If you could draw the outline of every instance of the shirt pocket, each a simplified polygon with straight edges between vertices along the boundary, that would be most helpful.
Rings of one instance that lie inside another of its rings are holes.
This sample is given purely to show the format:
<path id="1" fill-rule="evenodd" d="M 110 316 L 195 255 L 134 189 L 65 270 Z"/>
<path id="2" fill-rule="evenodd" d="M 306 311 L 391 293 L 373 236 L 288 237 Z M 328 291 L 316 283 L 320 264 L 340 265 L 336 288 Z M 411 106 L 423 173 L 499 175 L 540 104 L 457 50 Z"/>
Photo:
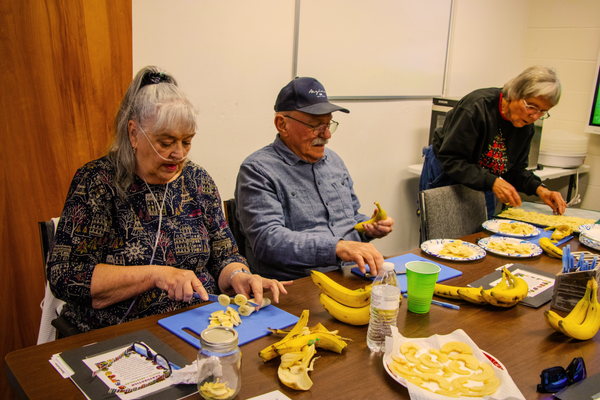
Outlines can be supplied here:
<path id="1" fill-rule="evenodd" d="M 312 204 L 313 200 L 309 192 L 301 189 L 290 189 L 286 196 L 288 205 L 285 218 L 286 218 L 286 225 L 290 227 L 293 231 L 302 231 L 312 229 L 317 223 L 314 209 Z"/>
<path id="2" fill-rule="evenodd" d="M 340 203 L 342 209 L 345 216 L 349 218 L 353 218 L 354 214 L 353 204 L 352 199 L 352 194 L 350 186 L 350 181 L 348 175 L 343 175 L 340 179 L 333 181 L 332 185 L 336 193 Z"/>

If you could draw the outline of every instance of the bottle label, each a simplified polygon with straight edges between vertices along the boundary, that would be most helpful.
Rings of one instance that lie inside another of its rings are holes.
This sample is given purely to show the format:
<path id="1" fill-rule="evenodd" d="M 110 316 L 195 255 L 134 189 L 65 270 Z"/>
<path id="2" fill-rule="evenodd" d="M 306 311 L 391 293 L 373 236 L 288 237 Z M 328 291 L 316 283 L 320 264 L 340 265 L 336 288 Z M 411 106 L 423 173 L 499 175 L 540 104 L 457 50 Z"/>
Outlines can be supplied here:
<path id="1" fill-rule="evenodd" d="M 372 289 L 371 299 L 371 303 L 372 307 L 382 310 L 395 310 L 399 308 L 399 301 L 400 291 L 397 287 L 391 286 L 387 286 L 383 285 L 381 286 L 377 286 Z"/>

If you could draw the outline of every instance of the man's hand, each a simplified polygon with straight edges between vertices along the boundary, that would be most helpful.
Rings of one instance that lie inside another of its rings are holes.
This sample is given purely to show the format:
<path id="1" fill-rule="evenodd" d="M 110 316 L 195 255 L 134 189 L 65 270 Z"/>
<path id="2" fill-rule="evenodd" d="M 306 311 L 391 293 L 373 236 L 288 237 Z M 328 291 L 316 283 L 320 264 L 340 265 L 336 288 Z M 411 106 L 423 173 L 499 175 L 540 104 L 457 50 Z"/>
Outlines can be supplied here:
<path id="1" fill-rule="evenodd" d="M 515 188 L 512 185 L 501 178 L 497 178 L 494 183 L 492 190 L 496 197 L 503 203 L 510 206 L 521 206 L 522 203 L 519 195 Z"/>
<path id="2" fill-rule="evenodd" d="M 385 220 L 381 220 L 373 223 L 374 224 L 369 224 L 363 223 L 363 227 L 367 235 L 374 238 L 381 238 L 386 236 L 393 231 L 394 219 L 388 216 Z M 374 218 L 378 210 L 376 208 L 372 218 Z"/>
<path id="3" fill-rule="evenodd" d="M 376 275 L 384 263 L 384 259 L 380 252 L 370 243 L 366 243 L 340 240 L 337 244 L 336 249 L 336 255 L 342 260 L 348 262 L 356 262 L 361 272 L 366 273 L 365 263 L 369 265 L 371 274 Z"/>
<path id="4" fill-rule="evenodd" d="M 552 191 L 541 185 L 537 188 L 536 193 L 544 203 L 550 206 L 555 214 L 563 215 L 567 205 L 560 192 Z"/>

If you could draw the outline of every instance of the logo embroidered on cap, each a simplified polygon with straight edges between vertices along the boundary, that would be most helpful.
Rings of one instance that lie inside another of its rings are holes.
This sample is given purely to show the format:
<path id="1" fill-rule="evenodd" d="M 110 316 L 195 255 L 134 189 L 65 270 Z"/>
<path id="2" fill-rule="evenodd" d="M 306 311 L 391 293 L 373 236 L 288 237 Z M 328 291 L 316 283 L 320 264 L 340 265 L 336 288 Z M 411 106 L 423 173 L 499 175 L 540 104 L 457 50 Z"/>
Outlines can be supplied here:
<path id="1" fill-rule="evenodd" d="M 316 94 L 316 97 L 327 97 L 325 90 L 319 89 L 318 90 L 310 89 L 309 92 L 309 94 Z"/>

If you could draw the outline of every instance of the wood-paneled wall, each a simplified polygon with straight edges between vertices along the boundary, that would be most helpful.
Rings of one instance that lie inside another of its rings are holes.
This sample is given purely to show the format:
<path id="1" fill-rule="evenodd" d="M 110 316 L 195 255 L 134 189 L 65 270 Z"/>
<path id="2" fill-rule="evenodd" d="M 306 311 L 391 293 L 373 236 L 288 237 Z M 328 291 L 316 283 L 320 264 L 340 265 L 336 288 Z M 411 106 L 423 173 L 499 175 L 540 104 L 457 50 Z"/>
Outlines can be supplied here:
<path id="1" fill-rule="evenodd" d="M 132 0 L 1 0 L 0 5 L 0 134 L 0 236 L 0 306 L 0 341 L 2 360 L 11 351 L 36 344 L 41 314 L 40 303 L 43 298 L 45 284 L 37 223 L 60 215 L 71 180 L 77 168 L 103 154 L 112 134 L 112 121 L 118 105 L 132 77 Z M 12 394 L 5 381 L 5 365 L 2 361 L 0 375 L 0 398 L 11 398 Z"/>

